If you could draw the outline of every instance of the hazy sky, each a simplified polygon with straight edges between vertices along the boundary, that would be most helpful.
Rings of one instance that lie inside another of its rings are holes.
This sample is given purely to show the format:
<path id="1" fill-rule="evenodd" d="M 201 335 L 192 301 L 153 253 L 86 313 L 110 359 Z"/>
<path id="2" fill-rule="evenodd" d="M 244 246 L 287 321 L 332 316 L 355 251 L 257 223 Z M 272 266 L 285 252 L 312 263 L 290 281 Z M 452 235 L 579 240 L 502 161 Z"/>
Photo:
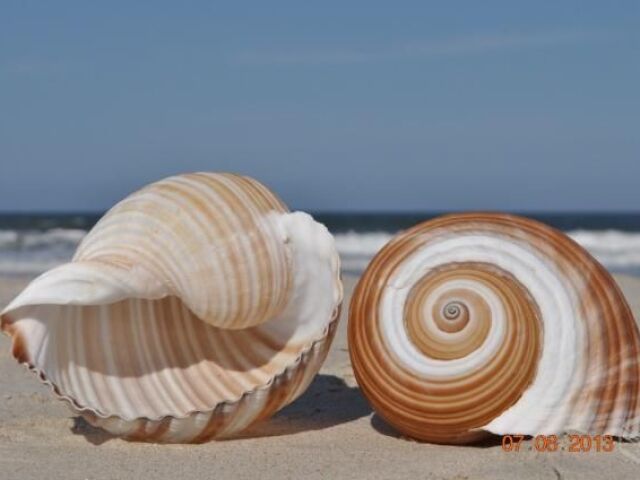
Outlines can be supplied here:
<path id="1" fill-rule="evenodd" d="M 198 170 L 242 172 L 271 185 L 292 207 L 320 210 L 424 210 L 501 209 L 515 210 L 640 209 L 640 2 L 566 1 L 316 2 L 111 2 L 5 1 L 0 5 L 0 210 L 101 210 L 145 183 L 175 173 Z"/>

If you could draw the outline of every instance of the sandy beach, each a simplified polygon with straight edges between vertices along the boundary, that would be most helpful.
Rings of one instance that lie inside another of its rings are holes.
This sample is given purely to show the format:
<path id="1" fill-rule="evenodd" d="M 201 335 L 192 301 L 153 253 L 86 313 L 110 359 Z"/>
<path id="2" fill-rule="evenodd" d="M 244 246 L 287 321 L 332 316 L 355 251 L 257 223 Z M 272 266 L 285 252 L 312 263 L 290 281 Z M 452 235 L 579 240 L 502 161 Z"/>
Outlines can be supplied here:
<path id="1" fill-rule="evenodd" d="M 197 445 L 160 445 L 125 442 L 91 427 L 69 411 L 65 404 L 55 399 L 31 372 L 16 364 L 10 354 L 9 338 L 0 337 L 0 479 L 86 479 L 155 478 L 159 479 L 242 478 L 367 478 L 453 479 L 504 478 L 561 478 L 568 479 L 637 478 L 640 465 L 640 444 L 617 443 L 613 452 L 569 453 L 566 449 L 555 452 L 536 453 L 530 440 L 524 443 L 520 452 L 503 452 L 498 436 L 479 445 L 451 447 L 418 443 L 400 437 L 372 412 L 355 383 L 349 360 L 346 336 L 348 302 L 357 277 L 347 275 L 345 279 L 346 297 L 338 332 L 329 356 L 320 373 L 304 395 L 273 418 L 254 427 L 240 438 Z M 616 276 L 639 319 L 640 313 L 640 278 Z M 0 278 L 0 305 L 4 306 L 28 281 L 28 277 Z M 569 441 L 565 438 L 560 442 L 565 448 Z"/>

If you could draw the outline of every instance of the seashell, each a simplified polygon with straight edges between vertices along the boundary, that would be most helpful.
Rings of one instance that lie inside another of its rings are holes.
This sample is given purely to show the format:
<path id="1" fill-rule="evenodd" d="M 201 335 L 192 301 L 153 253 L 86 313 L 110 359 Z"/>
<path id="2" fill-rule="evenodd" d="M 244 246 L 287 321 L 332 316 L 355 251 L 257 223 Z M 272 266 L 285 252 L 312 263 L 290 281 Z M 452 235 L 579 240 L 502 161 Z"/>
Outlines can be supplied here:
<path id="1" fill-rule="evenodd" d="M 172 177 L 147 186 L 114 206 L 85 237 L 71 261 L 36 278 L 1 314 L 2 330 L 13 338 L 13 355 L 35 372 L 92 425 L 131 439 L 164 442 L 196 442 L 233 435 L 260 419 L 267 417 L 302 394 L 321 366 L 333 336 L 342 299 L 339 262 L 332 235 L 304 212 L 289 213 L 285 205 L 267 188 L 251 178 L 228 174 L 198 173 Z"/>
<path id="2" fill-rule="evenodd" d="M 633 315 L 615 281 L 595 259 L 564 234 L 540 223 L 513 215 L 475 213 L 445 216 L 418 225 L 394 238 L 376 255 L 357 286 L 351 304 L 348 330 L 351 359 L 358 383 L 374 409 L 397 430 L 416 439 L 438 443 L 463 443 L 477 440 L 488 432 L 496 434 L 558 434 L 569 431 L 637 438 L 640 430 L 639 333 Z"/>

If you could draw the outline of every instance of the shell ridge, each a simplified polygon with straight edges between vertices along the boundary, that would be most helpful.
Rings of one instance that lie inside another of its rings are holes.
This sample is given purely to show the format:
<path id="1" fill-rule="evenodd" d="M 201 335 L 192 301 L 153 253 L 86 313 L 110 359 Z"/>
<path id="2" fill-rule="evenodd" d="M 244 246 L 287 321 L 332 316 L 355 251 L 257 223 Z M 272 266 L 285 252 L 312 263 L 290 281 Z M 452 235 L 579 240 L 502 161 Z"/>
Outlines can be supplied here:
<path id="1" fill-rule="evenodd" d="M 102 305 L 114 303 L 127 298 L 160 299 L 170 294 L 169 290 L 162 284 L 141 268 L 134 270 L 103 262 L 91 261 L 83 261 L 64 264 L 40 276 L 34 280 L 12 301 L 4 308 L 0 315 L 4 315 L 23 307 L 38 305 Z"/>

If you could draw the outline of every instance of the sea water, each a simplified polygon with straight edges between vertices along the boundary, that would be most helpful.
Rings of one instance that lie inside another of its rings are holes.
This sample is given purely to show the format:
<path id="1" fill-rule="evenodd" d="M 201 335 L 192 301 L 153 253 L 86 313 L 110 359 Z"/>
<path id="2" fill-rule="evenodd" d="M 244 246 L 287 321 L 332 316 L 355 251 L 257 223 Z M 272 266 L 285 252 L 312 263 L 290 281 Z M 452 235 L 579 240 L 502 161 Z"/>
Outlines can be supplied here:
<path id="1" fill-rule="evenodd" d="M 0 275 L 35 275 L 69 260 L 81 240 L 100 217 L 101 213 L 31 214 L 0 214 Z M 523 215 L 542 221 L 564 231 L 588 250 L 613 273 L 624 273 L 640 276 L 640 214 L 630 213 L 564 213 L 540 214 L 524 213 Z M 343 271 L 350 274 L 360 274 L 375 254 L 394 234 L 419 222 L 435 217 L 439 213 L 333 213 L 315 212 L 313 217 L 325 224 L 334 235 L 341 258 Z"/>

